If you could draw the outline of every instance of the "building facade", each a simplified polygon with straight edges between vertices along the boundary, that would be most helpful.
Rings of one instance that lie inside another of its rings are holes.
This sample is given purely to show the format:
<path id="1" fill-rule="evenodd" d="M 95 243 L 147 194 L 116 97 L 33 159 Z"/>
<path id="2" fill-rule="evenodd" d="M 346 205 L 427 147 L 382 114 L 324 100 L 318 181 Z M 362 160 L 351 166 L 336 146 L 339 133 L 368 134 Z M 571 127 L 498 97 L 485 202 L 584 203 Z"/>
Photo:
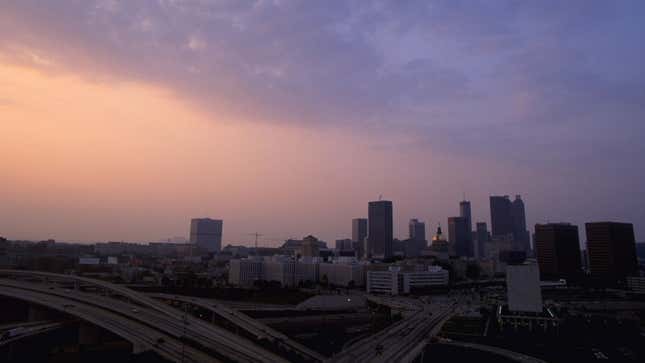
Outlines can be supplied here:
<path id="1" fill-rule="evenodd" d="M 370 258 L 388 258 L 392 257 L 393 227 L 393 206 L 391 201 L 378 200 L 380 201 L 373 201 L 368 203 L 368 232 L 366 250 L 366 256 Z"/>
<path id="2" fill-rule="evenodd" d="M 190 231 L 190 242 L 203 249 L 209 252 L 219 252 L 221 249 L 223 226 L 223 221 L 207 218 L 197 218 L 191 220 Z"/>
<path id="3" fill-rule="evenodd" d="M 416 241 L 426 241 L 426 238 L 425 223 L 421 222 L 417 219 L 410 219 L 408 226 L 409 228 L 409 239 Z"/>
<path id="4" fill-rule="evenodd" d="M 511 212 L 511 202 L 508 196 L 490 196 L 491 233 L 493 237 L 509 235 L 513 233 L 513 222 Z"/>
<path id="5" fill-rule="evenodd" d="M 474 256 L 473 252 L 472 233 L 468 230 L 466 218 L 461 217 L 448 217 L 449 237 L 449 242 L 454 247 L 456 255 L 462 257 L 472 257 Z"/>
<path id="6" fill-rule="evenodd" d="M 589 267 L 592 277 L 610 284 L 618 283 L 623 281 L 629 276 L 634 276 L 637 271 L 637 265 L 635 239 L 633 227 L 632 223 L 602 222 L 596 222 L 592 223 L 586 223 L 587 249 L 589 263 Z"/>
<path id="7" fill-rule="evenodd" d="M 540 270 L 541 275 L 543 279 L 575 279 L 582 273 L 580 248 L 578 227 L 567 223 L 551 223 L 547 224 L 536 224 L 535 229 L 535 250 Z"/>

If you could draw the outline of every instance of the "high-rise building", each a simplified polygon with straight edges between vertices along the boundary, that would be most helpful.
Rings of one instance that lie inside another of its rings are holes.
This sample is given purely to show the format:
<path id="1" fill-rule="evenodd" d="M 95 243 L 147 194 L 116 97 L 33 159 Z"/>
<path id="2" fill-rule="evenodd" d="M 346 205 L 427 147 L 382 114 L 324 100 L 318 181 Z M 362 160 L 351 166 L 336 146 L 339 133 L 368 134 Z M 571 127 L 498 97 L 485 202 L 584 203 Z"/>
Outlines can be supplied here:
<path id="1" fill-rule="evenodd" d="M 607 283 L 614 284 L 619 281 L 623 281 L 627 276 L 634 275 L 637 270 L 637 263 L 634 231 L 632 223 L 602 222 L 596 222 L 592 223 L 586 223 L 587 247 L 589 263 L 589 267 L 592 277 L 603 281 Z"/>
<path id="2" fill-rule="evenodd" d="M 368 220 L 364 218 L 353 218 L 352 221 L 352 236 L 353 248 L 356 252 L 356 256 L 360 258 L 364 256 L 365 250 L 364 248 L 368 231 Z"/>
<path id="3" fill-rule="evenodd" d="M 487 224 L 484 222 L 477 222 L 476 225 L 476 244 L 477 250 L 476 257 L 481 259 L 486 257 L 486 245 L 489 241 L 489 233 L 487 229 Z"/>
<path id="4" fill-rule="evenodd" d="M 520 195 L 516 195 L 515 200 L 511 204 L 512 231 L 515 244 L 514 249 L 528 253 L 530 250 L 530 234 L 527 230 L 526 225 L 526 221 L 525 206 Z"/>
<path id="5" fill-rule="evenodd" d="M 393 206 L 391 201 L 378 200 L 380 201 L 373 201 L 368 203 L 368 226 L 367 247 L 365 252 L 368 257 L 375 258 L 388 258 L 392 256 L 393 228 Z"/>
<path id="6" fill-rule="evenodd" d="M 490 196 L 490 209 L 491 219 L 492 237 L 505 236 L 513 233 L 513 222 L 511 210 L 511 202 L 508 196 Z"/>
<path id="7" fill-rule="evenodd" d="M 353 251 L 353 244 L 351 239 L 340 239 L 335 241 L 335 249 L 338 251 Z"/>
<path id="8" fill-rule="evenodd" d="M 467 229 L 470 232 L 472 232 L 472 225 L 471 210 L 471 206 L 470 201 L 464 200 L 459 203 L 460 217 L 464 218 L 466 223 Z M 472 233 L 470 239 L 472 240 Z"/>
<path id="9" fill-rule="evenodd" d="M 535 250 L 542 278 L 547 279 L 554 279 L 561 278 L 570 279 L 578 277 L 582 271 L 578 227 L 567 223 L 551 223 L 547 224 L 535 224 Z"/>
<path id="10" fill-rule="evenodd" d="M 191 219 L 190 234 L 190 242 L 197 245 L 199 247 L 204 249 L 209 252 L 218 252 L 221 250 L 221 246 L 223 226 L 223 220 L 216 220 L 208 218 Z"/>
<path id="11" fill-rule="evenodd" d="M 449 242 L 454 248 L 457 256 L 469 257 L 473 257 L 473 244 L 471 240 L 471 232 L 467 228 L 467 223 L 465 218 L 461 217 L 448 217 L 449 237 Z"/>
<path id="12" fill-rule="evenodd" d="M 410 219 L 409 224 L 409 239 L 416 241 L 426 241 L 425 227 L 425 223 L 421 222 L 417 219 Z"/>

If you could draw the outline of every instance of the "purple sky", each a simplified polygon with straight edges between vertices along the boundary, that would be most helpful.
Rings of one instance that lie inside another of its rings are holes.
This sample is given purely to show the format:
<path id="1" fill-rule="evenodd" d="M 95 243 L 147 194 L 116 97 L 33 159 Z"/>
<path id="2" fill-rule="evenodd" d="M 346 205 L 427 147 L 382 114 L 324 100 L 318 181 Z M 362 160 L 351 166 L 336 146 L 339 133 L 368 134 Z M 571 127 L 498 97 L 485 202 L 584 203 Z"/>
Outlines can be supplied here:
<path id="1" fill-rule="evenodd" d="M 214 1 L 51 1 L 7 0 L 0 11 L 0 59 L 2 63 L 41 70 L 47 75 L 70 74 L 111 87 L 124 83 L 135 83 L 169 90 L 181 103 L 214 119 L 234 120 L 241 130 L 254 129 L 261 145 L 252 154 L 234 150 L 237 166 L 267 170 L 248 185 L 257 192 L 234 194 L 229 187 L 215 188 L 202 200 L 193 196 L 190 202 L 167 201 L 176 207 L 155 213 L 119 211 L 133 224 L 126 227 L 112 212 L 70 204 L 59 212 L 66 217 L 50 225 L 40 223 L 56 210 L 12 202 L 0 207 L 0 233 L 12 238 L 153 240 L 174 235 L 185 235 L 190 217 L 202 215 L 225 218 L 225 240 L 243 243 L 255 229 L 277 238 L 314 233 L 327 240 L 350 236 L 350 218 L 367 215 L 367 201 L 381 194 L 395 202 L 396 237 L 405 237 L 407 219 L 417 217 L 428 221 L 431 227 L 457 213 L 463 191 L 473 203 L 474 219 L 488 221 L 488 194 L 523 194 L 529 223 L 563 220 L 578 224 L 596 219 L 634 222 L 637 240 L 645 237 L 645 1 Z M 1 185 L 8 198 L 28 193 L 16 184 Z M 0 110 L 11 108 L 17 95 L 0 93 Z M 90 227 L 79 233 L 73 221 L 81 209 Z M 195 166 L 179 189 L 192 187 L 200 166 Z M 254 201 L 235 204 L 245 194 Z M 218 173 L 236 173 L 228 167 Z"/>

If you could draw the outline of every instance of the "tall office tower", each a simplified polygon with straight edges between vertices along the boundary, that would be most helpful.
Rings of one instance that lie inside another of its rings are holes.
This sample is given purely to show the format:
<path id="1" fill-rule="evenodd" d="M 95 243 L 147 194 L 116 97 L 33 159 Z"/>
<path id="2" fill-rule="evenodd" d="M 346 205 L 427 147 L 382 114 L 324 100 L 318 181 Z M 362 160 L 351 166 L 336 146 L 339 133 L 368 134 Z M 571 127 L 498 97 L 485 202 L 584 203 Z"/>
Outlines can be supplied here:
<path id="1" fill-rule="evenodd" d="M 353 242 L 351 239 L 340 239 L 335 241 L 335 249 L 338 251 L 351 251 L 354 249 Z"/>
<path id="2" fill-rule="evenodd" d="M 471 240 L 471 232 L 467 228 L 467 223 L 465 218 L 461 217 L 448 217 L 449 235 L 449 242 L 454 248 L 457 256 L 470 257 L 474 257 L 473 244 Z"/>
<path id="3" fill-rule="evenodd" d="M 481 259 L 486 258 L 486 245 L 489 241 L 490 236 L 487 229 L 487 224 L 484 222 L 477 222 L 476 225 L 476 234 L 477 257 Z"/>
<path id="4" fill-rule="evenodd" d="M 491 220 L 492 236 L 495 237 L 508 235 L 513 233 L 513 221 L 511 211 L 511 202 L 508 196 L 490 196 L 490 208 Z"/>
<path id="5" fill-rule="evenodd" d="M 550 223 L 546 224 L 536 224 L 534 243 L 541 276 L 545 279 L 556 279 L 561 278 L 570 279 L 579 277 L 582 272 L 578 227 L 567 223 Z"/>
<path id="6" fill-rule="evenodd" d="M 219 252 L 221 249 L 221 245 L 223 226 L 223 220 L 216 220 L 208 218 L 197 218 L 191 220 L 190 233 L 190 242 L 210 252 Z"/>
<path id="7" fill-rule="evenodd" d="M 393 206 L 391 201 L 386 201 L 381 200 L 368 203 L 368 231 L 366 251 L 366 256 L 374 258 L 388 258 L 392 256 L 393 228 Z"/>
<path id="8" fill-rule="evenodd" d="M 530 250 L 530 234 L 527 230 L 526 223 L 525 206 L 520 195 L 516 195 L 515 199 L 511 205 L 511 214 L 513 226 L 513 236 L 515 243 L 514 249 L 526 252 L 527 254 Z"/>
<path id="9" fill-rule="evenodd" d="M 467 228 L 469 232 L 472 232 L 471 205 L 469 201 L 464 200 L 459 203 L 460 211 L 460 217 L 464 218 L 466 221 Z M 472 241 L 472 236 L 471 239 Z"/>
<path id="10" fill-rule="evenodd" d="M 596 222 L 594 223 L 586 223 L 587 247 L 589 266 L 592 277 L 596 278 L 612 285 L 619 281 L 623 280 L 628 276 L 635 274 L 637 269 L 635 238 L 632 223 L 604 222 Z"/>
<path id="11" fill-rule="evenodd" d="M 356 256 L 360 258 L 364 256 L 365 252 L 365 248 L 366 239 L 368 231 L 368 220 L 364 218 L 353 218 L 352 221 L 352 238 L 354 249 L 356 252 Z"/>
<path id="12" fill-rule="evenodd" d="M 409 224 L 409 239 L 416 241 L 426 241 L 425 228 L 425 223 L 417 221 L 419 220 L 417 219 L 410 219 Z"/>

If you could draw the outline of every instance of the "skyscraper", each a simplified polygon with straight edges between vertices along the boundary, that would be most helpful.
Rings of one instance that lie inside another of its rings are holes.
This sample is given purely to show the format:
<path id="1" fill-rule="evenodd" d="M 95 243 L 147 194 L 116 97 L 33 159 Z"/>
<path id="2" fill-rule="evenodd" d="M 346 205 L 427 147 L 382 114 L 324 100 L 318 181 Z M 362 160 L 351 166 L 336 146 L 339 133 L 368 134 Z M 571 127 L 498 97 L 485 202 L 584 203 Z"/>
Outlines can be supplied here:
<path id="1" fill-rule="evenodd" d="M 386 201 L 381 200 L 368 203 L 368 233 L 366 249 L 366 256 L 374 258 L 388 258 L 392 256 L 393 226 L 393 206 L 391 201 Z"/>
<path id="2" fill-rule="evenodd" d="M 454 248 L 457 256 L 469 257 L 473 257 L 473 244 L 471 240 L 471 232 L 467 228 L 466 219 L 462 217 L 448 217 L 449 237 L 449 242 Z"/>
<path id="3" fill-rule="evenodd" d="M 223 220 L 216 220 L 208 218 L 197 218 L 191 220 L 190 233 L 190 242 L 204 249 L 209 252 L 219 252 L 221 249 L 221 245 L 223 226 Z"/>
<path id="4" fill-rule="evenodd" d="M 618 281 L 622 281 L 628 276 L 633 275 L 637 270 L 635 239 L 632 223 L 602 222 L 596 222 L 594 223 L 586 223 L 587 246 L 589 265 L 592 277 L 613 285 Z"/>
<path id="5" fill-rule="evenodd" d="M 464 218 L 466 223 L 467 230 L 472 233 L 472 230 L 471 207 L 470 201 L 464 200 L 459 203 L 460 215 L 460 217 Z"/>
<path id="6" fill-rule="evenodd" d="M 419 220 L 417 219 L 410 219 L 409 224 L 409 239 L 416 241 L 426 241 L 425 228 L 425 223 L 417 221 Z"/>
<path id="7" fill-rule="evenodd" d="M 515 200 L 511 204 L 511 208 L 512 230 L 514 242 L 515 242 L 514 249 L 526 252 L 528 254 L 530 247 L 530 235 L 526 227 L 526 223 L 525 206 L 520 195 L 516 195 Z"/>
<path id="8" fill-rule="evenodd" d="M 546 279 L 552 279 L 563 278 L 570 279 L 578 277 L 581 273 L 581 257 L 579 239 L 578 227 L 567 223 L 551 223 L 547 224 L 535 224 L 535 236 L 534 243 L 541 276 Z"/>
<path id="9" fill-rule="evenodd" d="M 352 221 L 352 240 L 354 249 L 358 258 L 363 257 L 365 252 L 365 244 L 368 231 L 368 220 L 364 218 L 353 218 Z"/>
<path id="10" fill-rule="evenodd" d="M 484 222 L 477 222 L 476 225 L 476 242 L 477 252 L 476 257 L 481 259 L 486 257 L 486 243 L 489 242 L 489 233 L 487 229 L 487 224 Z"/>
<path id="11" fill-rule="evenodd" d="M 490 203 L 491 225 L 493 237 L 505 236 L 513 233 L 513 221 L 511 211 L 511 202 L 508 196 L 490 196 Z"/>

